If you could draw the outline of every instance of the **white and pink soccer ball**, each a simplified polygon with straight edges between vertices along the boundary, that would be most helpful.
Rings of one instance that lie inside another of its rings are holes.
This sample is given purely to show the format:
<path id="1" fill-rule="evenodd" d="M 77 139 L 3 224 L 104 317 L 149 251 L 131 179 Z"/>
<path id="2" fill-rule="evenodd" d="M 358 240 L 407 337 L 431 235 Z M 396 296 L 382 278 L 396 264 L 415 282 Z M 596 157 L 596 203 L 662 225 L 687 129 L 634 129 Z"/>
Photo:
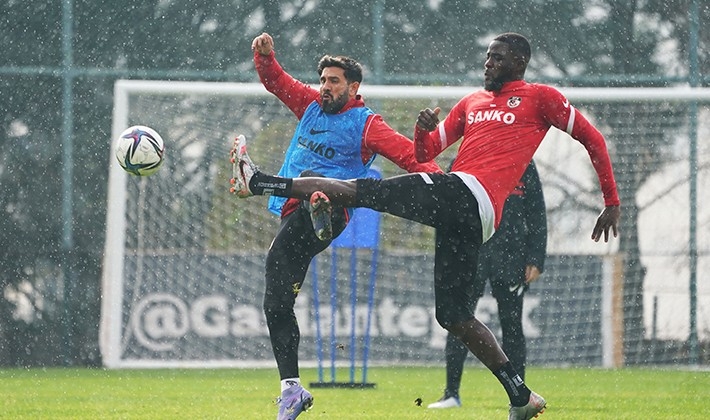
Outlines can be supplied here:
<path id="1" fill-rule="evenodd" d="M 123 131 L 117 139 L 114 148 L 116 157 L 121 167 L 127 172 L 133 175 L 140 176 L 148 176 L 154 173 L 159 169 L 163 162 L 165 148 L 163 139 L 156 131 L 149 127 L 140 125 L 130 127 Z"/>

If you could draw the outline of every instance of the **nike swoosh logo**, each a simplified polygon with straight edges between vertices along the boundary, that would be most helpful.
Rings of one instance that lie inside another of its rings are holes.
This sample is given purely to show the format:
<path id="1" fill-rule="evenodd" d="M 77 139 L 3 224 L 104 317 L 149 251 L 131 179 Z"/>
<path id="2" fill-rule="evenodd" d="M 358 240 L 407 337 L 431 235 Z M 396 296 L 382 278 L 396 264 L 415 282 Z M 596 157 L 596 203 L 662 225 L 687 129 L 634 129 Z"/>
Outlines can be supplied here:
<path id="1" fill-rule="evenodd" d="M 563 104 L 564 108 L 568 108 L 570 103 L 569 104 L 569 100 L 566 99 L 564 103 Z"/>
<path id="2" fill-rule="evenodd" d="M 325 133 L 331 131 L 329 130 L 316 130 L 312 128 L 310 130 L 310 134 L 312 135 L 316 135 Z"/>
<path id="3" fill-rule="evenodd" d="M 518 283 L 520 284 L 514 285 L 509 287 L 510 292 L 516 292 L 518 296 L 521 296 L 523 293 L 525 289 L 524 287 L 524 283 Z"/>

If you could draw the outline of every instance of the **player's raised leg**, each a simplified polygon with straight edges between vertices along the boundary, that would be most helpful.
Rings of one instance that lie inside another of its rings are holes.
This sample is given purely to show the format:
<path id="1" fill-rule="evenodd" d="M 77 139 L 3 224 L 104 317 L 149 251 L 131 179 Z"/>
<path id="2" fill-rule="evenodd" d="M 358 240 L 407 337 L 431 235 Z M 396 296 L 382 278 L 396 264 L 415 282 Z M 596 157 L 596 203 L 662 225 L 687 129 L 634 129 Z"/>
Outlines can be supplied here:
<path id="1" fill-rule="evenodd" d="M 234 186 L 229 189 L 241 199 L 255 195 L 275 195 L 310 201 L 312 194 L 317 191 L 322 191 L 328 198 L 331 203 L 340 207 L 355 207 L 356 193 L 356 181 L 317 177 L 285 178 L 266 174 L 260 171 L 248 156 L 245 137 L 239 134 L 230 155 L 233 166 L 233 177 L 229 182 Z"/>

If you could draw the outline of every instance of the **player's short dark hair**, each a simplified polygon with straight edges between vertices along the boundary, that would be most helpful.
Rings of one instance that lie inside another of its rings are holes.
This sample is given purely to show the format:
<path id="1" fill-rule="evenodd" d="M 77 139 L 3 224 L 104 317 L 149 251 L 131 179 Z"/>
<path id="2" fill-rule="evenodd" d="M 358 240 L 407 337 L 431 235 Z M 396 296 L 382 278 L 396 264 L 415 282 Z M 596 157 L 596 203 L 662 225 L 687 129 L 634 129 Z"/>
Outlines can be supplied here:
<path id="1" fill-rule="evenodd" d="M 517 33 L 509 32 L 498 35 L 493 39 L 496 41 L 503 42 L 507 44 L 515 55 L 520 57 L 524 59 L 526 64 L 529 62 L 531 55 L 531 49 L 529 41 L 522 35 Z"/>
<path id="2" fill-rule="evenodd" d="M 338 67 L 344 70 L 344 76 L 348 82 L 362 82 L 363 74 L 362 66 L 358 62 L 351 58 L 346 56 L 335 56 L 325 55 L 320 60 L 317 68 L 319 76 L 321 75 L 324 68 L 329 67 Z"/>

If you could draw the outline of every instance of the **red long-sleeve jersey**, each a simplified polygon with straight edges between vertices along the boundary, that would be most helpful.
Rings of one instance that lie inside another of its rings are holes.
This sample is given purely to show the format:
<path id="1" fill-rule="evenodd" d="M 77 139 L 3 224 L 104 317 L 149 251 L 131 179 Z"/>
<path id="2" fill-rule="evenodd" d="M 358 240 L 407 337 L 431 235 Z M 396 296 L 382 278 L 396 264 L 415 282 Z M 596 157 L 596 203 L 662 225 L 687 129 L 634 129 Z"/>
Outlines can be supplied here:
<path id="1" fill-rule="evenodd" d="M 504 203 L 525 170 L 545 135 L 552 126 L 567 133 L 586 147 L 600 183 L 605 205 L 619 205 L 618 193 L 604 137 L 557 89 L 546 85 L 528 83 L 522 80 L 506 83 L 499 92 L 481 90 L 470 94 L 461 99 L 434 131 L 429 132 L 416 126 L 414 138 L 416 158 L 422 161 L 429 161 L 463 137 L 459 151 L 452 165 L 452 172 L 459 171 L 475 176 L 488 193 L 495 211 L 495 227 L 499 224 Z"/>
<path id="2" fill-rule="evenodd" d="M 420 161 L 415 158 L 412 140 L 396 131 L 386 123 L 380 115 L 374 114 L 368 118 L 362 140 L 362 162 L 367 162 L 374 154 L 378 154 L 386 158 L 408 172 L 442 172 L 439 166 L 432 160 Z M 296 116 L 300 120 L 308 106 L 314 101 L 321 103 L 319 90 L 313 88 L 294 78 L 285 71 L 276 60 L 274 50 L 268 56 L 262 55 L 255 51 L 254 56 L 255 67 L 262 83 L 266 89 L 280 99 Z M 344 112 L 354 107 L 365 107 L 364 100 L 358 95 L 346 104 L 340 112 Z"/>

